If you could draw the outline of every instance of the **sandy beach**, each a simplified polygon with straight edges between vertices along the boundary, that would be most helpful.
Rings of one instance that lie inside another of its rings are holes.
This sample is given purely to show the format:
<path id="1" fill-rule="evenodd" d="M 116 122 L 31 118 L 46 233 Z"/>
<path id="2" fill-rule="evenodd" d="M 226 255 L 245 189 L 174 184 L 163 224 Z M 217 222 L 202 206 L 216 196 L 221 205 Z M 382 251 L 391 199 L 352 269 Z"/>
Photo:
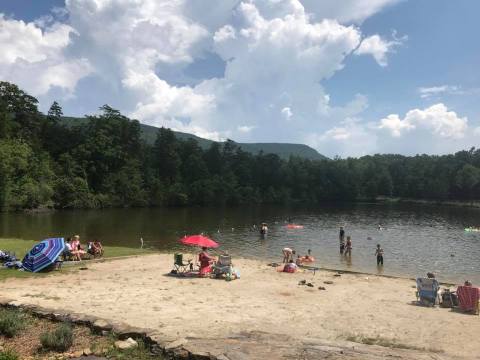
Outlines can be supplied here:
<path id="1" fill-rule="evenodd" d="M 424 350 L 433 359 L 465 358 L 476 359 L 480 353 L 480 320 L 478 316 L 453 312 L 449 309 L 420 307 L 412 304 L 415 299 L 414 281 L 361 274 L 344 274 L 338 276 L 328 271 L 308 271 L 292 274 L 282 273 L 260 261 L 233 258 L 234 265 L 241 270 L 241 279 L 229 282 L 222 280 L 202 278 L 179 278 L 166 275 L 171 271 L 173 254 L 156 254 L 147 256 L 85 264 L 89 268 L 54 276 L 20 279 L 9 279 L 2 284 L 1 296 L 13 299 L 15 304 L 36 305 L 68 312 L 85 313 L 151 330 L 158 337 L 170 341 L 178 340 L 183 342 L 204 340 L 208 342 L 252 334 L 261 334 L 261 341 L 287 339 L 301 352 L 302 345 L 314 338 L 333 344 L 352 346 L 366 338 L 375 338 L 396 348 Z M 313 283 L 315 287 L 299 286 L 300 279 Z M 327 290 L 318 290 L 321 285 Z"/>

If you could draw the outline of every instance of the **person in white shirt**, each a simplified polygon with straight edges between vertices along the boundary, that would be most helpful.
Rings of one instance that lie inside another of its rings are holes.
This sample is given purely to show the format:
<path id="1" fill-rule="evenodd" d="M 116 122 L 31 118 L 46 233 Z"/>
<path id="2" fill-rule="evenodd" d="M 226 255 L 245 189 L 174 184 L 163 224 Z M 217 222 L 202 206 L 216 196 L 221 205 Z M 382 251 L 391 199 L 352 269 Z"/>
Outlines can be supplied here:
<path id="1" fill-rule="evenodd" d="M 283 256 L 284 254 L 283 263 L 288 263 L 290 259 L 291 260 L 294 260 L 294 256 L 296 253 L 296 251 L 288 247 L 286 247 L 282 250 Z"/>
<path id="2" fill-rule="evenodd" d="M 65 261 L 73 255 L 72 253 L 71 238 L 67 238 L 67 242 L 66 240 L 64 251 L 62 255 L 63 255 L 63 260 Z"/>

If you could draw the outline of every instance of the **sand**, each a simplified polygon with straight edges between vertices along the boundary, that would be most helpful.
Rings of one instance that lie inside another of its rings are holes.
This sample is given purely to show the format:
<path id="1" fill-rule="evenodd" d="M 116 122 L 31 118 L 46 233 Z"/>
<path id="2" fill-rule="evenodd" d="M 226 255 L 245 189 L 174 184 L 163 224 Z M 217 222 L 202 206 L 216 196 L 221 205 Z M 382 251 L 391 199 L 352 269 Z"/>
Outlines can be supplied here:
<path id="1" fill-rule="evenodd" d="M 235 266 L 241 270 L 241 279 L 229 282 L 222 280 L 202 278 L 178 278 L 167 275 L 171 269 L 173 254 L 156 254 L 147 256 L 86 264 L 89 269 L 40 278 L 10 279 L 2 284 L 1 295 L 15 300 L 16 304 L 29 304 L 66 311 L 91 314 L 106 319 L 123 322 L 133 326 L 151 329 L 165 339 L 221 339 L 247 333 L 258 333 L 278 339 L 284 336 L 300 343 L 306 339 L 320 339 L 334 343 L 344 343 L 348 340 L 360 341 L 364 338 L 377 338 L 396 347 L 420 348 L 449 358 L 455 356 L 471 359 L 480 353 L 480 316 L 462 314 L 438 307 L 430 308 L 413 305 L 415 298 L 414 281 L 361 274 L 343 274 L 339 277 L 328 271 L 319 271 L 314 275 L 310 270 L 293 274 L 281 273 L 262 262 L 244 259 L 233 259 Z M 315 287 L 299 286 L 298 282 L 303 279 L 313 283 Z M 324 286 L 327 290 L 318 290 L 318 286 Z M 334 284 L 323 284 L 331 280 Z"/>

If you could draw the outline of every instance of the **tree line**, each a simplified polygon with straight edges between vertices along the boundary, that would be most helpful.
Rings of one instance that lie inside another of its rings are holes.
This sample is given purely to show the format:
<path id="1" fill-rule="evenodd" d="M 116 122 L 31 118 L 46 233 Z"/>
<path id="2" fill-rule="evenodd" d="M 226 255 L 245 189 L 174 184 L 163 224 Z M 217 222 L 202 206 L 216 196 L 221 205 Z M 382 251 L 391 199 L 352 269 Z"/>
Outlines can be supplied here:
<path id="1" fill-rule="evenodd" d="M 194 139 L 178 140 L 170 129 L 159 128 L 155 143 L 150 145 L 142 139 L 139 122 L 128 118 L 108 105 L 101 106 L 101 114 L 88 116 L 87 120 L 72 126 L 63 121 L 62 107 L 55 101 L 46 115 L 38 111 L 38 100 L 9 82 L 0 82 L 0 209 L 7 210 L 50 208 L 85 208 L 208 205 L 267 203 L 280 204 L 299 202 L 313 204 L 328 201 L 354 201 L 375 199 L 379 196 L 439 200 L 471 200 L 480 198 L 480 150 L 472 149 L 442 156 L 419 155 L 411 157 L 399 155 L 377 155 L 343 159 L 311 160 L 295 157 L 285 160 L 274 154 L 259 153 L 255 155 L 245 152 L 232 141 L 214 143 L 207 149 L 202 149 Z"/>

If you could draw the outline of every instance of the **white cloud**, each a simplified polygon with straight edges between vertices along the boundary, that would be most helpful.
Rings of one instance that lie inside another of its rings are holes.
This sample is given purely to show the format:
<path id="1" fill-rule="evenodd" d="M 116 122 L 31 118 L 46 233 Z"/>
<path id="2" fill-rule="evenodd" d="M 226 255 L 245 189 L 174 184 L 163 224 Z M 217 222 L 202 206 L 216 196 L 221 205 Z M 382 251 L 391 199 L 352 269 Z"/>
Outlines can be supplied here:
<path id="1" fill-rule="evenodd" d="M 282 107 L 281 113 L 285 120 L 290 121 L 293 115 L 293 114 L 290 108 L 288 107 L 284 107 L 283 109 Z"/>
<path id="2" fill-rule="evenodd" d="M 241 3 L 236 10 L 236 25 L 229 24 L 218 30 L 214 36 L 214 50 L 227 62 L 224 78 L 210 80 L 198 86 L 195 90 L 209 88 L 208 92 L 215 94 L 216 107 L 208 116 L 213 125 L 224 130 L 233 123 L 241 125 L 247 119 L 255 122 L 263 134 L 276 134 L 276 140 L 273 136 L 267 140 L 287 141 L 295 138 L 302 142 L 307 126 L 314 132 L 325 126 L 325 116 L 329 116 L 328 96 L 319 83 L 343 67 L 343 60 L 359 45 L 360 33 L 357 28 L 344 26 L 328 19 L 318 23 L 311 23 L 307 15 L 297 1 L 282 1 L 281 11 L 276 11 L 275 15 L 286 13 L 283 17 L 272 17 L 270 11 L 273 1 L 268 6 L 257 7 L 255 3 Z M 295 119 L 286 126 L 278 126 L 278 121 L 282 118 L 286 120 Z M 283 9 L 292 9 L 290 13 Z"/>
<path id="3" fill-rule="evenodd" d="M 327 139 L 340 140 L 347 140 L 351 138 L 352 137 L 352 133 L 348 128 L 344 127 L 335 127 L 323 133 L 325 134 L 320 138 L 323 140 Z"/>
<path id="4" fill-rule="evenodd" d="M 331 18 L 336 19 L 342 23 L 348 23 L 352 22 L 356 23 L 360 23 L 369 17 L 386 7 L 398 3 L 400 0 L 318 0 L 302 0 L 302 3 L 308 13 L 312 13 L 316 19 Z"/>
<path id="5" fill-rule="evenodd" d="M 4 14 L 0 14 L 0 46 L 2 50 L 0 53 L 0 64 L 5 65 L 9 65 L 21 60 L 31 63 L 42 61 L 48 58 L 57 56 L 59 51 L 69 44 L 69 36 L 73 29 L 69 26 L 62 24 L 55 24 L 50 28 L 48 28 L 44 31 L 39 27 L 33 23 L 27 23 L 20 21 L 5 18 Z"/>
<path id="6" fill-rule="evenodd" d="M 0 79 L 15 82 L 26 89 L 34 95 L 42 95 L 46 93 L 53 87 L 63 88 L 69 95 L 73 92 L 79 79 L 83 78 L 91 72 L 91 66 L 85 58 L 70 59 L 65 58 L 64 51 L 71 41 L 70 36 L 75 32 L 73 28 L 67 25 L 49 21 L 52 25 L 45 28 L 40 27 L 39 24 L 25 22 L 7 18 L 2 14 L 0 14 L 0 68 Z"/>
<path id="7" fill-rule="evenodd" d="M 241 125 L 243 126 L 238 126 L 237 129 L 239 132 L 244 133 L 248 133 L 257 127 L 255 126 Z"/>
<path id="8" fill-rule="evenodd" d="M 397 114 L 390 114 L 385 118 L 380 121 L 379 129 L 388 129 L 393 137 L 401 137 L 402 133 L 410 130 L 415 129 L 415 125 L 411 124 L 409 121 L 401 120 Z"/>
<path id="9" fill-rule="evenodd" d="M 373 35 L 362 40 L 361 44 L 355 52 L 356 55 L 365 55 L 367 54 L 372 55 L 378 64 L 383 67 L 387 66 L 388 63 L 387 58 L 387 54 L 393 52 L 396 47 L 402 44 L 402 42 L 406 40 L 406 36 L 401 39 L 395 38 L 395 34 L 393 40 L 388 41 L 383 39 L 378 35 Z"/>
<path id="10" fill-rule="evenodd" d="M 442 95 L 443 94 L 461 94 L 462 92 L 461 88 L 458 86 L 444 85 L 439 86 L 425 87 L 420 87 L 418 90 L 419 93 L 421 98 L 429 98 Z"/>
<path id="11" fill-rule="evenodd" d="M 439 137 L 457 139 L 463 138 L 468 126 L 468 121 L 466 117 L 458 117 L 456 113 L 452 111 L 448 111 L 447 107 L 442 102 L 431 106 L 423 110 L 419 109 L 415 109 L 408 111 L 404 119 L 402 119 L 396 114 L 392 114 L 381 120 L 378 128 L 387 130 L 395 137 L 399 137 L 406 133 L 416 129 L 424 129 Z"/>
<path id="12" fill-rule="evenodd" d="M 236 33 L 234 28 L 230 25 L 225 25 L 215 33 L 213 39 L 215 43 L 220 43 L 226 41 L 230 39 L 235 39 L 236 37 Z"/>
<path id="13" fill-rule="evenodd" d="M 361 123 L 359 119 L 353 118 L 347 118 L 340 124 L 329 129 L 321 134 L 311 134 L 308 138 L 307 143 L 313 147 L 319 149 L 321 153 L 334 155 L 338 155 L 343 157 L 352 156 L 360 156 L 369 154 L 376 151 L 377 145 L 377 136 L 376 132 L 372 130 L 368 124 Z"/>
<path id="14" fill-rule="evenodd" d="M 453 152 L 476 145 L 478 141 L 475 136 L 480 135 L 480 127 L 469 130 L 467 117 L 460 117 L 454 112 L 449 110 L 444 104 L 440 103 L 424 109 L 415 109 L 408 111 L 403 119 L 397 114 L 391 114 L 377 122 L 365 122 L 358 118 L 349 118 L 332 127 L 321 134 L 311 134 L 308 138 L 308 144 L 328 154 L 337 154 L 343 156 L 359 156 L 379 152 L 408 154 L 413 155 L 421 153 L 436 154 L 441 154 Z"/>
<path id="15" fill-rule="evenodd" d="M 132 70 L 126 74 L 123 83 L 127 89 L 134 91 L 137 96 L 142 100 L 136 104 L 136 108 L 131 114 L 133 118 L 144 119 L 149 119 L 151 124 L 159 126 L 164 124 L 165 119 L 180 117 L 178 118 L 194 117 L 204 113 L 213 106 L 214 95 L 204 95 L 197 93 L 190 87 L 179 87 L 171 86 L 163 80 L 158 78 L 153 72 L 136 72 Z"/>

